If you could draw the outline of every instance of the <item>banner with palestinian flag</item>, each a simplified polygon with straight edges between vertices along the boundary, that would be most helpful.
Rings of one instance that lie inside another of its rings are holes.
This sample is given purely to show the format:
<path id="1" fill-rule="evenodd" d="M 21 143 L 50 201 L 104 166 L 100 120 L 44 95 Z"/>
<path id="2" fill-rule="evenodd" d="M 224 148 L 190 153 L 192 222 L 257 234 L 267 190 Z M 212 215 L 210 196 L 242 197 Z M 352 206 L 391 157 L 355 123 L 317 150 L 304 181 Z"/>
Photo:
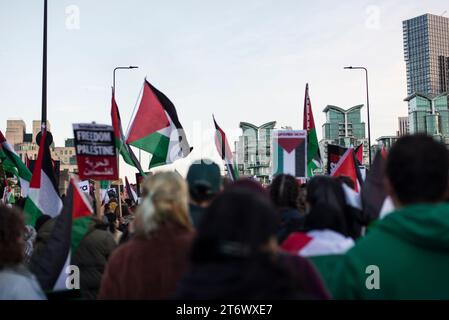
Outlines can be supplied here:
<path id="1" fill-rule="evenodd" d="M 280 174 L 289 174 L 297 178 L 306 178 L 307 170 L 307 132 L 304 130 L 277 130 L 273 132 L 273 143 L 272 147 L 273 161 L 273 176 Z"/>
<path id="2" fill-rule="evenodd" d="M 58 189 L 57 185 L 47 138 L 47 132 L 44 127 L 41 138 L 38 156 L 34 166 L 32 178 L 30 182 L 30 186 L 28 198 L 26 200 L 24 209 L 26 224 L 29 225 L 34 226 L 37 220 L 42 214 L 46 214 L 52 217 L 55 217 L 60 214 L 63 205 L 58 193 Z"/>
<path id="3" fill-rule="evenodd" d="M 178 118 L 177 112 L 172 102 L 161 92 L 154 87 L 145 78 L 143 93 L 138 110 L 134 118 L 127 136 L 126 142 L 135 147 L 148 152 L 152 155 L 149 166 L 150 169 L 159 166 L 172 163 L 176 160 L 187 156 L 191 151 L 183 128 Z"/>
<path id="4" fill-rule="evenodd" d="M 218 125 L 213 115 L 213 119 L 216 131 L 215 138 L 215 144 L 218 152 L 220 156 L 224 162 L 227 169 L 228 175 L 231 180 L 234 181 L 238 178 L 238 172 L 233 160 L 233 155 L 231 150 L 225 133 Z"/>
<path id="5" fill-rule="evenodd" d="M 4 136 L 0 130 L 0 159 L 2 163 L 5 170 L 18 176 L 20 183 L 22 196 L 26 197 L 28 194 L 29 186 L 32 175 L 31 171 L 27 167 L 23 162 L 18 154 L 14 151 L 13 147 L 9 144 Z M 16 170 L 12 169 L 15 168 Z"/>
<path id="6" fill-rule="evenodd" d="M 141 174 L 145 176 L 145 174 L 137 158 L 129 145 L 125 141 L 125 136 L 122 128 L 120 114 L 116 102 L 114 92 L 114 88 L 112 92 L 111 113 L 112 125 L 113 127 L 116 147 L 126 163 L 130 165 L 135 167 Z"/>
<path id="7" fill-rule="evenodd" d="M 322 169 L 323 164 L 320 152 L 318 140 L 315 126 L 311 103 L 309 95 L 309 87 L 307 82 L 305 92 L 304 106 L 303 125 L 303 130 L 307 130 L 307 176 L 311 178 L 314 174 L 314 170 L 318 169 Z"/>

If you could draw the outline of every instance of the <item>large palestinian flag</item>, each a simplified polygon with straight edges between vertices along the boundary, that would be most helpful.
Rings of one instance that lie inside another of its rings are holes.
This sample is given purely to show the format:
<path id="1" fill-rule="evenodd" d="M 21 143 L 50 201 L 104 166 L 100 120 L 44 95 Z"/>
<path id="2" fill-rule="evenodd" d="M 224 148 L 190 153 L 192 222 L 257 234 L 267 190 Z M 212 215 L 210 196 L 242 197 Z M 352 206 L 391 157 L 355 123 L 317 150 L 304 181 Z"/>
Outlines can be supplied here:
<path id="1" fill-rule="evenodd" d="M 216 131 L 215 142 L 217 150 L 220 155 L 226 166 L 229 178 L 235 181 L 238 177 L 238 171 L 237 171 L 233 161 L 233 155 L 231 150 L 225 133 L 218 125 L 213 115 L 213 119 Z"/>
<path id="2" fill-rule="evenodd" d="M 273 155 L 273 175 L 282 174 L 289 174 L 298 178 L 306 178 L 307 158 L 307 132 L 303 130 L 279 130 L 277 131 L 273 131 L 273 145 L 272 149 Z"/>
<path id="3" fill-rule="evenodd" d="M 154 87 L 145 79 L 143 94 L 138 110 L 130 128 L 127 138 L 127 143 L 152 154 L 149 166 L 151 168 L 171 163 L 178 159 L 185 157 L 190 153 L 191 149 L 187 141 L 186 135 L 180 122 L 174 105 L 165 95 Z"/>
<path id="4" fill-rule="evenodd" d="M 44 127 L 40 143 L 38 157 L 34 166 L 32 178 L 30 184 L 30 188 L 28 197 L 25 203 L 25 210 L 26 224 L 34 226 L 37 220 L 42 214 L 46 214 L 52 217 L 56 217 L 60 213 L 63 206 L 59 196 L 50 151 L 47 142 L 47 132 Z"/>
<path id="5" fill-rule="evenodd" d="M 130 146 L 126 144 L 121 122 L 120 114 L 115 100 L 114 91 L 112 93 L 111 111 L 112 127 L 113 125 L 116 147 L 126 163 L 130 165 L 135 167 L 141 174 L 145 176 L 145 174 L 138 160 L 134 154 Z"/>
<path id="6" fill-rule="evenodd" d="M 31 179 L 32 173 L 22 161 L 19 155 L 15 152 L 13 148 L 7 141 L 0 130 L 0 159 L 2 162 L 4 169 L 8 172 L 17 175 L 20 181 L 21 191 L 23 196 L 25 197 L 28 195 L 29 185 Z"/>
<path id="7" fill-rule="evenodd" d="M 320 153 L 319 145 L 316 131 L 315 126 L 311 103 L 309 95 L 309 88 L 308 84 L 306 84 L 304 104 L 303 129 L 307 131 L 307 176 L 309 177 L 313 176 L 314 169 L 322 169 L 323 165 Z"/>

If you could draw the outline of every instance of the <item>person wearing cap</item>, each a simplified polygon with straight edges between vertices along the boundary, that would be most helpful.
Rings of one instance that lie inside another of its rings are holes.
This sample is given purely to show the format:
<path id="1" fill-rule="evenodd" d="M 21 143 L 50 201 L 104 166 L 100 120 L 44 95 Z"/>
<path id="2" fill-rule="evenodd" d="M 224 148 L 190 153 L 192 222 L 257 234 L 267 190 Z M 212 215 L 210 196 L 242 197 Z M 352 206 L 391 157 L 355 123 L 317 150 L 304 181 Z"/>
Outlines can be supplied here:
<path id="1" fill-rule="evenodd" d="M 211 160 L 202 159 L 198 162 L 193 163 L 190 167 L 187 176 L 187 180 L 189 188 L 190 198 L 189 210 L 192 223 L 195 228 L 198 228 L 203 213 L 217 193 L 221 191 L 222 187 L 222 179 L 219 166 Z"/>

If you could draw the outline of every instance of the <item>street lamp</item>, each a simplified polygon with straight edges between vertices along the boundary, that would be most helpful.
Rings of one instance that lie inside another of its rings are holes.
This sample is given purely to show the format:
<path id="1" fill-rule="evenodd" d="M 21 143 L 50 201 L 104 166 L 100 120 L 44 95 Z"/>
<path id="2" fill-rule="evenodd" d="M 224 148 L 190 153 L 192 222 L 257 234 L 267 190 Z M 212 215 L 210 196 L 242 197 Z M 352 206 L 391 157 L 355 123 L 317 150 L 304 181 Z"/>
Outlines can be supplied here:
<path id="1" fill-rule="evenodd" d="M 368 76 L 368 72 L 367 68 L 363 67 L 359 67 L 347 66 L 348 67 L 344 67 L 344 69 L 362 69 L 365 71 L 366 81 L 366 91 L 367 107 L 367 111 L 368 131 L 368 138 L 369 150 L 368 148 L 369 154 L 369 164 L 371 165 L 372 162 L 370 161 L 372 160 L 371 153 L 371 144 L 370 125 L 370 120 L 369 101 Z"/>
<path id="2" fill-rule="evenodd" d="M 122 66 L 114 68 L 113 73 L 113 87 L 115 92 L 115 76 L 116 70 L 123 69 L 136 69 L 139 67 L 137 66 L 129 66 L 123 67 L 125 66 Z"/>

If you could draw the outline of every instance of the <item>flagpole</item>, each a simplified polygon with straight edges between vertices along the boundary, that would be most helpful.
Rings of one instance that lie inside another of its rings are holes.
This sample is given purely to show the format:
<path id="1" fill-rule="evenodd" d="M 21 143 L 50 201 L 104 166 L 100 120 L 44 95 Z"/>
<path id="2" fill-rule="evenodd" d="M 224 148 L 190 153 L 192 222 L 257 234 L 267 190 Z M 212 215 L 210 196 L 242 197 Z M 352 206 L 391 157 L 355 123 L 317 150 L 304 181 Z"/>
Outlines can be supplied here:
<path id="1" fill-rule="evenodd" d="M 115 97 L 116 80 L 115 82 L 116 78 L 115 74 L 117 70 L 126 69 L 136 69 L 139 67 L 137 66 L 128 66 L 124 67 L 123 66 L 119 67 L 115 67 L 113 71 L 113 92 Z M 121 180 L 119 175 L 117 176 L 119 177 L 118 196 L 119 213 L 120 219 L 122 216 L 122 205 L 121 201 L 120 182 Z M 119 151 L 116 147 L 117 159 L 117 164 L 118 172 L 120 172 L 120 149 Z M 140 160 L 139 158 L 139 162 L 140 164 Z"/>

